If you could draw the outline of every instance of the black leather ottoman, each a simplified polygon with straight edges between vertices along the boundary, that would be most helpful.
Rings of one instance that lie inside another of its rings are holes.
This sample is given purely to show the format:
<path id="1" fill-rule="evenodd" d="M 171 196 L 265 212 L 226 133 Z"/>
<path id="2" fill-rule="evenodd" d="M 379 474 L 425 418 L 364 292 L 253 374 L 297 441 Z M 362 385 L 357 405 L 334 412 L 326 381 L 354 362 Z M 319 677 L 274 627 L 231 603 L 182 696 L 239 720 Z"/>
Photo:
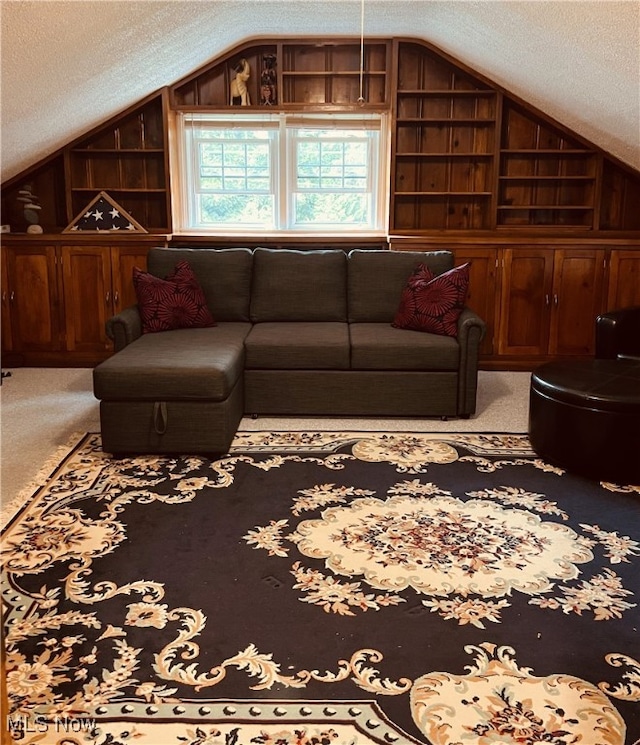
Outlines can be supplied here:
<path id="1" fill-rule="evenodd" d="M 594 359 L 582 361 L 551 362 L 543 365 L 532 373 L 530 390 L 529 435 L 532 449 L 546 461 L 590 478 L 625 484 L 640 484 L 640 360 L 626 360 Z"/>

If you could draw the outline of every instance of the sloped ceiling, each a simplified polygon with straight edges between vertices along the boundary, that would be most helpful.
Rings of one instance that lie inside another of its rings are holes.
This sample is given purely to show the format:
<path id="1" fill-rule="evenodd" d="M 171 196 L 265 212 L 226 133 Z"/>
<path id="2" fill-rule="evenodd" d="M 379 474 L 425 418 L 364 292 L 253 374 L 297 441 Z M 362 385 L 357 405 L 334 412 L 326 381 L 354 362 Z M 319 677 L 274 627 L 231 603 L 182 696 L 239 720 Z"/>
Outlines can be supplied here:
<path id="1" fill-rule="evenodd" d="M 83 0 L 77 1 L 1 0 L 2 29 L 1 66 L 2 181 L 10 178 L 94 126 L 165 85 L 171 84 L 245 39 L 262 36 L 360 36 L 361 0 Z M 365 36 L 407 36 L 425 39 L 558 120 L 628 164 L 640 170 L 640 0 L 364 0 Z"/>

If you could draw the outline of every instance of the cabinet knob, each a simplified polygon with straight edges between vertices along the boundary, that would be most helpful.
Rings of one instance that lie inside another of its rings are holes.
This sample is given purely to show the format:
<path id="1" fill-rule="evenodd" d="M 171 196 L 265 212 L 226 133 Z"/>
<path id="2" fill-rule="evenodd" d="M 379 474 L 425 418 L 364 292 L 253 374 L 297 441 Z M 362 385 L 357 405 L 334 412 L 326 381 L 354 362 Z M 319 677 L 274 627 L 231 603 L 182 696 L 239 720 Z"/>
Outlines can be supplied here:
<path id="1" fill-rule="evenodd" d="M 109 290 L 106 294 L 105 299 L 105 303 L 108 305 L 110 302 L 110 298 L 111 296 Z"/>
<path id="2" fill-rule="evenodd" d="M 547 307 L 550 305 L 550 299 L 549 294 L 545 294 L 545 303 Z"/>
<path id="3" fill-rule="evenodd" d="M 11 291 L 9 299 L 10 299 L 10 302 L 13 302 L 15 297 L 15 291 Z"/>
<path id="4" fill-rule="evenodd" d="M 114 293 L 114 303 L 116 306 L 119 302 L 119 292 L 116 290 Z"/>
<path id="5" fill-rule="evenodd" d="M 558 295 L 556 294 L 554 294 L 554 304 L 557 308 L 558 304 Z"/>

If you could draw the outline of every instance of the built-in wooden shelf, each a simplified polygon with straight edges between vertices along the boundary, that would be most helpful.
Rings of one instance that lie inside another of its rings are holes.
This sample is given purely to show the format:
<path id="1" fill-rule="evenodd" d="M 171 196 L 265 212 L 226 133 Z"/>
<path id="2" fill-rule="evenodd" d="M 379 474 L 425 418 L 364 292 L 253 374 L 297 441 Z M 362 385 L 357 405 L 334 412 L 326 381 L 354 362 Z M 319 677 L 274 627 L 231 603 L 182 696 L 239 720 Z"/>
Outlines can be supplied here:
<path id="1" fill-rule="evenodd" d="M 275 38 L 250 39 L 88 132 L 2 186 L 2 217 L 16 233 L 27 230 L 18 193 L 28 182 L 41 203 L 40 221 L 45 232 L 58 233 L 101 191 L 106 191 L 142 225 L 155 234 L 172 232 L 172 211 L 168 137 L 170 112 L 340 112 L 366 111 L 388 113 L 391 127 L 389 233 L 427 234 L 431 231 L 480 231 L 530 228 L 534 231 L 575 229 L 577 233 L 608 231 L 640 231 L 640 175 L 575 133 L 425 41 L 408 38 L 366 38 L 340 37 Z M 250 106 L 231 105 L 230 86 L 243 59 L 249 64 Z M 264 82 L 271 84 L 268 103 L 264 98 Z"/>

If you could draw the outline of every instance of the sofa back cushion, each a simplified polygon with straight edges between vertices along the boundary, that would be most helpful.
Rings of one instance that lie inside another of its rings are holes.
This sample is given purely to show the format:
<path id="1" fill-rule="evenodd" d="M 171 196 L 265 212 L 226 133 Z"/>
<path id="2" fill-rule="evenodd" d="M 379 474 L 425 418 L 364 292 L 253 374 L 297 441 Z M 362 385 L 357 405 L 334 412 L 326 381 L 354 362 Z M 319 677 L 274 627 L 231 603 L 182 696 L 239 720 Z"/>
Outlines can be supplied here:
<path id="1" fill-rule="evenodd" d="M 149 272 L 159 277 L 164 277 L 170 273 L 178 262 L 185 260 L 189 263 L 203 291 L 208 306 L 215 321 L 249 321 L 251 278 L 253 258 L 252 250 L 244 248 L 217 249 L 201 248 L 152 248 L 148 253 L 147 267 Z"/>
<path id="2" fill-rule="evenodd" d="M 250 317 L 252 322 L 298 321 L 347 321 L 347 259 L 344 251 L 331 249 L 302 251 L 289 249 L 271 249 L 257 248 L 254 252 L 254 265 Z"/>
<path id="3" fill-rule="evenodd" d="M 453 254 L 449 251 L 410 252 L 402 251 L 353 249 L 348 255 L 348 321 L 357 323 L 370 322 L 391 323 L 397 311 L 408 278 L 420 263 L 424 263 L 435 276 L 451 269 L 454 264 Z"/>

